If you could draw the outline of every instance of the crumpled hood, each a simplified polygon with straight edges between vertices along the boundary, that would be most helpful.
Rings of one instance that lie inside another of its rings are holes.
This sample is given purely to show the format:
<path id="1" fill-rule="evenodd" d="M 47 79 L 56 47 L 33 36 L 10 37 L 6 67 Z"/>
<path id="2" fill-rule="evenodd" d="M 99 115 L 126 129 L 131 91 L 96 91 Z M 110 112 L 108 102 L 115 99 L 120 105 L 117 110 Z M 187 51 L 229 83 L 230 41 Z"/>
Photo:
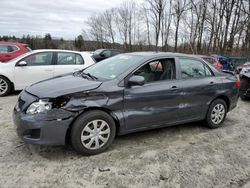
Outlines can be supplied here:
<path id="1" fill-rule="evenodd" d="M 96 89 L 97 88 L 103 83 L 98 81 L 93 80 L 89 80 L 81 77 L 82 76 L 75 76 L 72 74 L 68 74 L 66 75 L 58 76 L 53 78 L 36 83 L 30 86 L 25 89 L 28 93 L 32 94 L 40 98 L 54 98 L 65 95 L 73 93 L 79 92 Z"/>

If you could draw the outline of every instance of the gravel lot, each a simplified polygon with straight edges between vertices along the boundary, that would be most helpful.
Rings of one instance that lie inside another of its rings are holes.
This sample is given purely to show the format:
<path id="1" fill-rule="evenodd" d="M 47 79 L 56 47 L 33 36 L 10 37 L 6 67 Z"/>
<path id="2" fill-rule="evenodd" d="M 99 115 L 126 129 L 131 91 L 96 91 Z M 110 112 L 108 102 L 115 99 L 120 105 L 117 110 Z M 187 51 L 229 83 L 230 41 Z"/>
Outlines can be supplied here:
<path id="1" fill-rule="evenodd" d="M 235 110 L 229 113 L 223 127 L 213 130 L 207 128 L 198 123 L 194 123 L 150 131 L 128 135 L 116 138 L 114 143 L 108 151 L 99 155 L 88 157 L 83 157 L 75 153 L 73 149 L 69 146 L 55 147 L 44 147 L 26 145 L 17 137 L 11 116 L 13 108 L 17 99 L 17 95 L 0 98 L 0 183 L 0 187 L 144 187 L 216 187 L 220 188 L 225 187 L 250 187 L 250 102 L 239 101 L 238 106 Z"/>

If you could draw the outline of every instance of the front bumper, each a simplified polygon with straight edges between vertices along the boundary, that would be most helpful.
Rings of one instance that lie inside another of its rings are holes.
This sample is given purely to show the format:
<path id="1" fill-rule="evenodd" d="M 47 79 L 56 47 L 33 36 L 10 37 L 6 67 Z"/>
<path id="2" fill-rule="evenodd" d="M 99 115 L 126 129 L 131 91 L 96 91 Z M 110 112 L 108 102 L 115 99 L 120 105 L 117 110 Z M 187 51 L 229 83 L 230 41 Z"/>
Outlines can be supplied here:
<path id="1" fill-rule="evenodd" d="M 18 102 L 13 112 L 13 121 L 16 126 L 16 130 L 18 135 L 24 142 L 29 144 L 48 145 L 64 145 L 66 140 L 66 135 L 67 131 L 75 116 L 75 113 L 71 112 L 61 109 L 53 109 L 46 112 L 33 115 L 26 114 L 24 109 L 18 107 L 21 99 L 22 102 L 26 98 L 27 100 L 27 93 L 22 93 Z"/>
<path id="2" fill-rule="evenodd" d="M 19 137 L 26 143 L 30 144 L 49 145 L 63 145 L 65 144 L 66 134 L 70 124 L 72 123 L 73 119 L 73 117 L 72 117 L 65 119 L 44 120 L 40 119 L 36 119 L 35 116 L 27 115 L 23 113 L 19 113 L 15 110 L 14 109 L 13 115 L 13 119 L 16 126 L 16 130 Z"/>

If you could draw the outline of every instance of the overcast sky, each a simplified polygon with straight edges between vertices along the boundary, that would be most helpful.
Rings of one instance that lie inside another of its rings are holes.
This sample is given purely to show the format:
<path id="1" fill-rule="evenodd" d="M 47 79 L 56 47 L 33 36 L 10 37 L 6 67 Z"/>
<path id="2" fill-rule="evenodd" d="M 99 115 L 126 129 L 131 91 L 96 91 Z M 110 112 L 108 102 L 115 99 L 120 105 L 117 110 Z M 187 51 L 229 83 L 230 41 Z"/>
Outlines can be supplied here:
<path id="1" fill-rule="evenodd" d="M 24 34 L 36 35 L 40 35 L 42 36 L 46 33 L 51 33 L 52 36 L 57 37 L 63 37 L 66 39 L 74 39 L 77 35 L 81 34 L 81 30 L 86 26 L 85 22 L 89 16 L 101 12 L 105 11 L 107 9 L 119 6 L 122 2 L 122 0 L 0 0 L 0 35 L 14 35 L 20 37 Z"/>

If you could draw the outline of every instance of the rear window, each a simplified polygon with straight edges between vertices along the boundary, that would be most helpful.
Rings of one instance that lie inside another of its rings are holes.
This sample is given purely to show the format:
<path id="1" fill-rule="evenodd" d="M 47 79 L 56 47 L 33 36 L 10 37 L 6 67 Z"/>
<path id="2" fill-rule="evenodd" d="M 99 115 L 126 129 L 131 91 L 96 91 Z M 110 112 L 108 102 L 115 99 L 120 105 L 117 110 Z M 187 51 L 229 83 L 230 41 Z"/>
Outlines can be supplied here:
<path id="1" fill-rule="evenodd" d="M 20 49 L 16 46 L 8 46 L 8 51 L 11 52 L 18 51 Z"/>

